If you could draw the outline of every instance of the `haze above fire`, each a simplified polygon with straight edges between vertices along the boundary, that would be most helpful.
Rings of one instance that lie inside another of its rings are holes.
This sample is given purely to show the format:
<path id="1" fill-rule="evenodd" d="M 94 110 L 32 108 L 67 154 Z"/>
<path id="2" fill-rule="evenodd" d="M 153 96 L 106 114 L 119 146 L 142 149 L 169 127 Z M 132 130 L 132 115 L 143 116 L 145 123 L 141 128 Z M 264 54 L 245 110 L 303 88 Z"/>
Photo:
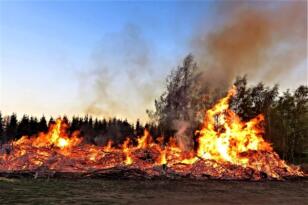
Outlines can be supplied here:
<path id="1" fill-rule="evenodd" d="M 61 3 L 1 3 L 1 28 L 4 32 L 1 38 L 1 111 L 8 115 L 13 112 L 39 115 L 43 114 L 57 116 L 61 114 L 71 115 L 92 114 L 98 116 L 128 118 L 131 122 L 138 118 L 146 120 L 145 110 L 152 107 L 154 99 L 158 97 L 164 87 L 165 76 L 180 63 L 183 57 L 189 53 L 195 55 L 203 80 L 217 86 L 228 87 L 236 75 L 245 74 L 254 82 L 263 81 L 272 84 L 280 82 L 282 89 L 293 88 L 299 84 L 307 84 L 307 52 L 306 48 L 307 32 L 307 3 L 303 1 L 294 3 L 286 2 L 266 3 L 262 2 L 238 3 L 221 2 L 217 4 L 213 2 L 177 3 L 153 2 L 128 4 L 124 2 L 110 3 Z"/>

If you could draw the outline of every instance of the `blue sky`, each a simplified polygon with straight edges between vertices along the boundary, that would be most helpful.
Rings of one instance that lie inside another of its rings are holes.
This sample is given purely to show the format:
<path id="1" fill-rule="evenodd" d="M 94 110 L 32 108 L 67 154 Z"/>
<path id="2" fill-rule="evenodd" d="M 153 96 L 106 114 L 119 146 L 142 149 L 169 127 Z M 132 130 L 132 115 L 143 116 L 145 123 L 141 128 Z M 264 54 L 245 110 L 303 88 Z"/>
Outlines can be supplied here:
<path id="1" fill-rule="evenodd" d="M 24 113 L 38 115 L 54 116 L 63 115 L 81 115 L 87 112 L 84 107 L 95 97 L 95 89 L 93 83 L 97 77 L 90 74 L 105 66 L 108 73 L 116 78 L 105 78 L 113 82 L 108 87 L 108 96 L 112 99 L 111 104 L 117 101 L 128 101 L 114 106 L 120 111 L 112 110 L 109 104 L 106 108 L 112 111 L 104 114 L 112 115 L 131 120 L 138 118 L 145 119 L 145 109 L 151 107 L 153 99 L 158 95 L 163 87 L 164 78 L 181 60 L 189 51 L 189 41 L 200 23 L 200 18 L 204 19 L 202 25 L 206 25 L 206 29 L 211 30 L 219 16 L 216 11 L 216 5 L 214 1 L 195 2 L 183 1 L 161 1 L 155 2 L 143 1 L 139 2 L 111 1 L 56 1 L 52 2 L 44 1 L 0 1 L 0 106 L 2 113 L 7 114 L 15 112 L 20 115 Z M 134 42 L 128 45 L 132 50 L 132 55 L 142 55 L 143 49 L 149 53 L 150 58 L 144 66 L 130 64 L 130 50 L 124 52 L 127 41 L 131 41 L 132 38 Z M 142 82 L 132 83 L 127 75 L 135 70 L 130 70 L 125 66 L 131 66 L 145 72 L 145 76 Z M 142 103 L 144 96 L 139 97 L 138 91 L 142 87 L 146 87 L 147 99 Z M 150 85 L 143 81 L 152 81 Z M 136 39 L 136 50 L 134 43 Z"/>
<path id="2" fill-rule="evenodd" d="M 1 17 L 0 21 L 1 39 L 1 108 L 5 115 L 14 112 L 18 114 L 25 113 L 37 115 L 76 115 L 84 113 L 82 99 L 86 93 L 80 94 L 81 87 L 80 78 L 89 70 L 94 69 L 93 56 L 97 50 L 107 44 L 112 47 L 112 42 L 103 42 L 110 36 L 123 32 L 130 24 L 137 28 L 144 40 L 149 43 L 148 47 L 157 54 L 156 59 L 165 59 L 164 63 L 157 64 L 156 71 L 163 78 L 156 87 L 160 88 L 165 74 L 178 64 L 178 58 L 187 54 L 186 42 L 197 22 L 198 18 L 206 12 L 210 14 L 214 8 L 210 3 L 168 2 L 96 2 L 89 1 L 75 2 L 61 2 L 1 1 Z M 122 65 L 112 66 L 113 70 L 119 69 L 120 76 L 123 72 Z M 112 58 L 118 53 L 112 53 L 107 57 L 110 63 L 118 57 Z M 145 113 L 145 107 L 138 116 L 131 116 L 131 118 L 137 117 L 141 118 Z M 125 118 L 124 114 L 114 113 L 114 115 Z"/>

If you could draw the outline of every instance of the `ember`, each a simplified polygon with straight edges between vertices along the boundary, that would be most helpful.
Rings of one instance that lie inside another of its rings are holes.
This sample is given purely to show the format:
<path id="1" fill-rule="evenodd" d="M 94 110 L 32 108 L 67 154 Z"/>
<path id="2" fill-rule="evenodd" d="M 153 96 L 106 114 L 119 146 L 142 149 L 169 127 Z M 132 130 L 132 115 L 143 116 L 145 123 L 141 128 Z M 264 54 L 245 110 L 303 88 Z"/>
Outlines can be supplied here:
<path id="1" fill-rule="evenodd" d="M 137 139 L 136 146 L 128 137 L 120 147 L 113 147 L 110 140 L 107 145 L 102 147 L 83 143 L 78 131 L 69 135 L 67 130 L 68 124 L 59 118 L 55 123 L 50 125 L 49 131 L 32 137 L 25 136 L 4 146 L 10 147 L 10 151 L 0 155 L 0 173 L 36 173 L 36 175 L 49 173 L 69 173 L 90 176 L 96 175 L 103 176 L 114 174 L 126 177 L 133 176 L 140 176 L 149 178 L 160 177 L 174 178 L 179 177 L 186 177 L 202 179 L 211 178 L 215 179 L 260 180 L 265 178 L 280 180 L 289 177 L 303 176 L 303 172 L 297 167 L 286 164 L 263 138 L 263 129 L 262 125 L 264 118 L 262 114 L 247 122 L 243 122 L 229 107 L 230 98 L 235 94 L 236 90 L 234 86 L 225 98 L 221 99 L 212 109 L 206 111 L 202 129 L 195 132 L 199 136 L 197 150 L 181 150 L 172 137 L 167 145 L 154 141 L 147 130 L 143 130 L 145 134 Z"/>

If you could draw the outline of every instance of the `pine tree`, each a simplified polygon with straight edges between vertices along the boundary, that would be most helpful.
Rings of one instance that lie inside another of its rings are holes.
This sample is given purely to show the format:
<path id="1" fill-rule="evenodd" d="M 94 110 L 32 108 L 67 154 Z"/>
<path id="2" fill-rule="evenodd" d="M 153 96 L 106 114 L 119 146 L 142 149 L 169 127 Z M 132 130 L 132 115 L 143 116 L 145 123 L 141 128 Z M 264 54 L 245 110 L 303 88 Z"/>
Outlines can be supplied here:
<path id="1" fill-rule="evenodd" d="M 17 129 L 17 136 L 18 138 L 22 136 L 27 135 L 27 136 L 31 135 L 30 128 L 30 124 L 29 117 L 27 115 L 23 115 L 22 119 L 21 120 L 18 124 Z"/>
<path id="2" fill-rule="evenodd" d="M 51 124 L 55 123 L 55 121 L 53 117 L 50 117 L 49 121 L 48 122 L 48 126 Z"/>
<path id="3" fill-rule="evenodd" d="M 39 126 L 38 131 L 41 132 L 46 132 L 48 129 L 47 122 L 45 116 L 42 116 L 39 122 L 38 128 Z"/>
<path id="4" fill-rule="evenodd" d="M 141 120 L 137 119 L 135 127 L 135 135 L 138 136 L 142 136 L 143 132 L 143 128 L 140 123 L 140 121 Z"/>
<path id="5" fill-rule="evenodd" d="M 15 139 L 16 139 L 17 131 L 17 116 L 14 112 L 9 118 L 8 124 L 7 124 L 5 132 L 6 132 L 7 140 L 9 141 Z"/>

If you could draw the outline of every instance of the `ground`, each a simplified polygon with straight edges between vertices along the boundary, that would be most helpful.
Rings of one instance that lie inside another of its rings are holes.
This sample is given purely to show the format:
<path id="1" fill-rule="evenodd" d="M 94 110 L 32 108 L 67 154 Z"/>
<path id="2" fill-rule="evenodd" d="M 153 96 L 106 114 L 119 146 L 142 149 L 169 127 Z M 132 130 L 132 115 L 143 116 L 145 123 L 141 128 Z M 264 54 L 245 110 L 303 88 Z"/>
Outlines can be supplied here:
<path id="1" fill-rule="evenodd" d="M 80 179 L 76 180 L 68 179 L 14 179 L 0 178 L 0 204 L 92 204 L 96 203 L 109 205 L 114 204 L 125 204 L 160 205 L 171 204 L 182 205 L 205 204 L 277 204 L 281 205 L 286 204 L 297 204 L 301 205 L 307 203 L 308 199 L 308 179 L 293 181 L 275 182 L 271 181 L 263 182 L 218 181 L 203 181 L 183 180 L 179 181 L 169 180 L 117 180 L 95 179 Z"/>

